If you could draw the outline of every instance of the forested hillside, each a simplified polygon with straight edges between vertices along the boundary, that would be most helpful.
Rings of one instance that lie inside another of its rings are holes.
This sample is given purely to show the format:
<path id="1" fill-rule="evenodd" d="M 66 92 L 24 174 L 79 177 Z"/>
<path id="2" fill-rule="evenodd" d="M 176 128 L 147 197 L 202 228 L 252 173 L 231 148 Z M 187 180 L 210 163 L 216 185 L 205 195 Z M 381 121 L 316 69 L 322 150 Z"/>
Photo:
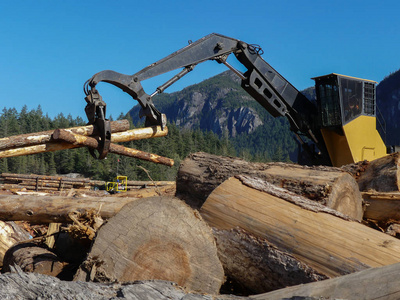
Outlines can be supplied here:
<path id="1" fill-rule="evenodd" d="M 168 121 L 173 123 L 182 129 L 200 129 L 204 131 L 212 131 L 221 138 L 229 138 L 236 151 L 236 155 L 250 160 L 263 161 L 269 161 L 274 160 L 279 161 L 296 160 L 297 152 L 297 145 L 289 128 L 289 124 L 286 118 L 274 118 L 257 102 L 241 88 L 238 77 L 232 71 L 227 71 L 200 83 L 188 87 L 179 92 L 161 94 L 153 98 L 156 108 L 166 114 Z M 130 113 L 133 119 L 138 119 L 140 106 L 135 106 Z"/>

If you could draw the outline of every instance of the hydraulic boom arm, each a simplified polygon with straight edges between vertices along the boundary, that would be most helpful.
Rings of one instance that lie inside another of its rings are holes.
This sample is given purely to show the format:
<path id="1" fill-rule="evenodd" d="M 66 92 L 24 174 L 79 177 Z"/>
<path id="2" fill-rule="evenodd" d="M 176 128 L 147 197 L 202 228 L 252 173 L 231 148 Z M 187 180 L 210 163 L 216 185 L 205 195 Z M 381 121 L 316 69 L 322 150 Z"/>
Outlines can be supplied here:
<path id="1" fill-rule="evenodd" d="M 287 117 L 291 125 L 291 129 L 297 136 L 306 148 L 307 144 L 302 142 L 300 135 L 305 135 L 316 144 L 318 150 L 307 149 L 315 158 L 322 156 L 325 163 L 328 156 L 317 123 L 317 107 L 296 89 L 261 57 L 263 51 L 258 45 L 251 45 L 239 40 L 217 34 L 211 34 L 194 42 L 145 68 L 133 75 L 126 75 L 108 70 L 97 73 L 85 83 L 86 100 L 88 104 L 86 109 L 89 121 L 93 122 L 97 119 L 104 118 L 105 110 L 105 104 L 101 101 L 104 111 L 99 110 L 95 99 L 102 99 L 95 87 L 100 82 L 106 82 L 117 86 L 137 100 L 142 107 L 140 116 L 146 116 L 146 126 L 157 125 L 165 126 L 165 116 L 156 109 L 151 98 L 162 92 L 169 86 L 194 69 L 197 64 L 209 60 L 214 60 L 225 65 L 241 78 L 241 86 L 274 117 L 283 116 Z M 177 69 L 182 69 L 179 73 L 160 86 L 150 95 L 145 92 L 141 84 L 142 81 Z M 227 63 L 227 58 L 232 53 L 248 70 L 243 74 Z"/>

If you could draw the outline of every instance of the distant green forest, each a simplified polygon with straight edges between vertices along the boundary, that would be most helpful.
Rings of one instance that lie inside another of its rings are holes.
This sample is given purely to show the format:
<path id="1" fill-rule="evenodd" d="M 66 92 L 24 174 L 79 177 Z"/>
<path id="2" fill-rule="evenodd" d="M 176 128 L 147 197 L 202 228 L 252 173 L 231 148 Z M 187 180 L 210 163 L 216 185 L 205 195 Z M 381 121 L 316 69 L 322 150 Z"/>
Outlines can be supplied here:
<path id="1" fill-rule="evenodd" d="M 175 165 L 170 167 L 114 154 L 109 154 L 105 160 L 95 160 L 85 148 L 81 148 L 51 152 L 46 153 L 0 159 L 0 172 L 52 175 L 59 174 L 78 173 L 93 179 L 110 180 L 117 174 L 128 176 L 129 180 L 149 180 L 148 176 L 143 168 L 147 170 L 153 180 L 174 180 L 180 163 L 189 153 L 200 151 L 221 155 L 235 155 L 235 151 L 231 143 L 226 139 L 221 139 L 213 133 L 199 130 L 180 130 L 173 124 L 168 124 L 169 134 L 165 137 L 136 141 L 125 143 L 125 146 L 175 159 Z M 27 133 L 37 132 L 60 128 L 65 128 L 85 125 L 85 121 L 79 117 L 74 119 L 69 115 L 64 117 L 63 113 L 52 119 L 43 113 L 40 107 L 29 112 L 25 106 L 19 113 L 15 108 L 8 109 L 4 108 L 0 116 L 0 138 Z M 130 117 L 121 115 L 118 119 L 125 119 Z"/>

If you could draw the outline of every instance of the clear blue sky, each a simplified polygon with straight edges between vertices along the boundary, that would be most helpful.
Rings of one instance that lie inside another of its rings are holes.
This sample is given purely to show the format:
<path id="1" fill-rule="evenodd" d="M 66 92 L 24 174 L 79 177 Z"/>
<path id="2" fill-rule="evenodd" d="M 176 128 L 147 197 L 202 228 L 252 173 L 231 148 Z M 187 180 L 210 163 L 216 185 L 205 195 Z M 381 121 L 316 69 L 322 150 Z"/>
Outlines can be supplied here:
<path id="1" fill-rule="evenodd" d="M 140 1 L 125 0 L 111 1 L 98 0 L 94 1 L 61 0 L 16 1 L 0 0 L 0 109 L 15 107 L 18 111 L 26 104 L 29 110 L 41 105 L 43 112 L 53 117 L 60 113 L 86 118 L 84 112 L 85 103 L 82 87 L 85 81 L 99 71 L 109 69 L 128 74 L 132 74 L 152 63 L 187 45 L 188 40 L 196 40 L 210 33 L 216 32 L 251 43 L 260 44 L 264 50 L 263 58 L 300 90 L 313 85 L 311 77 L 328 74 L 333 72 L 380 81 L 386 76 L 400 68 L 400 0 L 376 1 L 369 0 L 323 1 L 278 1 L 264 0 L 242 1 L 232 0 L 219 2 L 210 0 Z M 97 86 L 107 104 L 107 114 L 117 118 L 121 112 L 125 113 L 137 103 L 116 87 L 103 83 Z M 225 70 L 225 67 L 214 62 L 209 62 L 198 67 L 180 82 L 165 92 L 171 92 L 213 76 Z M 147 93 L 151 94 L 164 79 L 143 83 Z"/>

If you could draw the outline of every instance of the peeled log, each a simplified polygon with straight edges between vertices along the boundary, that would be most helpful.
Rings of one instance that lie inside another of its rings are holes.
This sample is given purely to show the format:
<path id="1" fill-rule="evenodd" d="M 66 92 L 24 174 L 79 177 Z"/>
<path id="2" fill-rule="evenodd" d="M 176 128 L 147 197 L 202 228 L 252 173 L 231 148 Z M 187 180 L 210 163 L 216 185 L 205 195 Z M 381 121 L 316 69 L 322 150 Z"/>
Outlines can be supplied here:
<path id="1" fill-rule="evenodd" d="M 338 168 L 317 166 L 313 167 L 302 166 L 294 164 L 278 163 L 251 163 L 238 158 L 226 157 L 218 156 L 200 152 L 188 156 L 181 164 L 178 172 L 177 181 L 177 196 L 183 199 L 192 207 L 199 208 L 204 202 L 210 193 L 220 184 L 230 177 L 241 174 L 253 176 L 267 181 L 275 185 L 283 188 L 334 209 L 357 220 L 361 220 L 363 215 L 362 198 L 355 180 L 350 174 Z"/>
<path id="2" fill-rule="evenodd" d="M 102 226 L 99 231 L 87 259 L 81 266 L 74 280 L 88 281 L 93 280 L 102 282 L 115 281 L 126 282 L 138 280 L 157 279 L 172 281 L 191 290 L 207 293 L 218 293 L 224 278 L 223 270 L 218 258 L 214 239 L 211 230 L 198 214 L 179 199 L 166 197 L 152 197 L 137 200 L 124 206 L 119 213 Z"/>
<path id="3" fill-rule="evenodd" d="M 18 147 L 24 147 L 41 144 L 51 141 L 53 130 L 34 133 L 30 133 L 19 135 L 0 138 L 0 150 L 8 149 Z M 95 133 L 95 127 L 92 125 L 85 126 L 73 127 L 65 129 L 71 132 L 87 136 Z M 110 122 L 111 130 L 112 133 L 129 130 L 129 120 L 119 120 Z"/>
<path id="4" fill-rule="evenodd" d="M 264 239 L 282 251 L 287 252 L 300 261 L 319 273 L 329 277 L 335 277 L 369 268 L 382 266 L 400 262 L 400 241 L 392 237 L 354 221 L 349 221 L 327 213 L 322 210 L 310 210 L 266 192 L 249 187 L 236 178 L 230 178 L 212 192 L 202 207 L 200 212 L 206 222 L 211 226 L 219 230 L 231 230 L 235 228 L 241 228 L 258 238 Z M 294 194 L 290 196 L 301 198 Z M 302 198 L 305 202 L 309 200 Z M 259 182 L 262 187 L 262 181 Z"/>
<path id="5" fill-rule="evenodd" d="M 92 210 L 98 213 L 104 219 L 112 218 L 125 204 L 137 200 L 134 198 L 112 197 L 73 197 L 51 196 L 45 196 L 41 197 L 26 195 L 19 196 L 15 195 L 0 195 L 0 220 L 11 221 L 27 221 L 33 223 L 68 223 L 72 222 L 68 214 L 75 211 L 81 213 Z"/>

